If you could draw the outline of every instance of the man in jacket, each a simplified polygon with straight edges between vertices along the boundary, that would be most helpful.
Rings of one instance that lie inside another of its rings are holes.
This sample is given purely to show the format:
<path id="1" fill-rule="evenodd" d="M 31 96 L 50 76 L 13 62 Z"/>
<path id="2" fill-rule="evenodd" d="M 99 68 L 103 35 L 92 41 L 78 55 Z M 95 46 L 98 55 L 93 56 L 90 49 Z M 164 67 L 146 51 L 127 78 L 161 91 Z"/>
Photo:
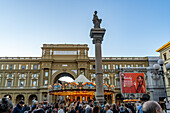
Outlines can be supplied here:
<path id="1" fill-rule="evenodd" d="M 85 113 L 92 113 L 93 102 L 90 98 L 90 100 L 88 100 L 88 105 L 86 106 Z"/>
<path id="2" fill-rule="evenodd" d="M 12 113 L 23 113 L 22 109 L 24 102 L 22 99 L 16 106 L 13 110 Z"/>

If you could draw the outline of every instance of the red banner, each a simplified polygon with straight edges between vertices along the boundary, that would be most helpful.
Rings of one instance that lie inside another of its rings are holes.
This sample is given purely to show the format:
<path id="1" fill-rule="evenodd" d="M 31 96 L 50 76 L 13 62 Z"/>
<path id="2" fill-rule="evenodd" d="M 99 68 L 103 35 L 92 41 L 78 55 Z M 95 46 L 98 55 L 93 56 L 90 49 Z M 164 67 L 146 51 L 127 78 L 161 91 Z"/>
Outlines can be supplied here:
<path id="1" fill-rule="evenodd" d="M 122 93 L 146 93 L 145 82 L 144 74 L 142 73 L 120 73 L 121 79 L 121 89 Z"/>

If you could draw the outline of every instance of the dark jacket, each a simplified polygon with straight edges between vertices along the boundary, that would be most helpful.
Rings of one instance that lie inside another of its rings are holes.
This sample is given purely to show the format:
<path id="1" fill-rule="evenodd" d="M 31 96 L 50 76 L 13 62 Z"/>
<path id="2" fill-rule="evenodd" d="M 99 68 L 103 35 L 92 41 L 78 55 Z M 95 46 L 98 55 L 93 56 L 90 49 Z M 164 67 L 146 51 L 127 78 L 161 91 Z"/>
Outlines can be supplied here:
<path id="1" fill-rule="evenodd" d="M 117 113 L 119 112 L 115 109 L 110 109 L 114 112 L 112 113 Z"/>
<path id="2" fill-rule="evenodd" d="M 74 110 L 72 110 L 67 113 L 76 113 L 76 111 Z"/>
<path id="3" fill-rule="evenodd" d="M 13 109 L 12 113 L 23 113 L 22 108 L 18 103 L 14 109 Z"/>

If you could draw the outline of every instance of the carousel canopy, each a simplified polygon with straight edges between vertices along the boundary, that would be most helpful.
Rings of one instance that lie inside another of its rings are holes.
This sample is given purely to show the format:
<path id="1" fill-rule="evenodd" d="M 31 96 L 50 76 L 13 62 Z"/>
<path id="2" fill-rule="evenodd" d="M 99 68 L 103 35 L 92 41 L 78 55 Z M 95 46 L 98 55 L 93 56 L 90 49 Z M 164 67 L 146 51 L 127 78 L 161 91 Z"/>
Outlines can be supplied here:
<path id="1" fill-rule="evenodd" d="M 86 83 L 87 82 L 92 82 L 90 81 L 82 74 L 81 74 L 72 82 L 78 83 L 82 82 L 82 84 Z"/>

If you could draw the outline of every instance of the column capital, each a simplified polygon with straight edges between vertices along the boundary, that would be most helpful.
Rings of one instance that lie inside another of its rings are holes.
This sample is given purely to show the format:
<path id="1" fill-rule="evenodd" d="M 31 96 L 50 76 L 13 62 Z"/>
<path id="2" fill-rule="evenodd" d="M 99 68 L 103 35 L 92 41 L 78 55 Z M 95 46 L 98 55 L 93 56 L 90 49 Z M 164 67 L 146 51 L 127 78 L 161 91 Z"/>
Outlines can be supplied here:
<path id="1" fill-rule="evenodd" d="M 92 40 L 93 44 L 99 43 L 102 43 L 104 35 L 106 30 L 103 28 L 92 28 L 90 32 L 90 37 L 93 38 L 93 42 Z"/>

